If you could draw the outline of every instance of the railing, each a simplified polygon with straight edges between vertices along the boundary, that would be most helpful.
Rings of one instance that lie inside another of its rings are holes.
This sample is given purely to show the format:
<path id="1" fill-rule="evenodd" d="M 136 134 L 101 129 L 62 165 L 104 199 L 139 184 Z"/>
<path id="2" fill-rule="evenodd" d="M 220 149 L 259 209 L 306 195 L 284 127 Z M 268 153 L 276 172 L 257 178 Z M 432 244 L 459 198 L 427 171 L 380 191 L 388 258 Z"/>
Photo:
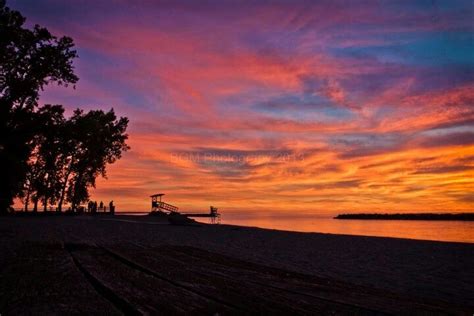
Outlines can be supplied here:
<path id="1" fill-rule="evenodd" d="M 161 209 L 172 212 L 177 212 L 179 208 L 170 204 L 163 202 L 157 202 L 158 208 Z"/>

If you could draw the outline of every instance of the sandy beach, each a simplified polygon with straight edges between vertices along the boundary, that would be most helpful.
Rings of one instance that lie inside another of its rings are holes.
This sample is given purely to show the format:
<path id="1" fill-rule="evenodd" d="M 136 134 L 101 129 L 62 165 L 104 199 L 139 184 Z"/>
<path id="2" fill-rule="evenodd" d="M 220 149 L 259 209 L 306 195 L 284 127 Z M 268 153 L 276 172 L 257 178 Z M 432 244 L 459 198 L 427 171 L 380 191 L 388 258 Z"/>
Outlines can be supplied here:
<path id="1" fill-rule="evenodd" d="M 290 232 L 222 225 L 174 226 L 157 218 L 129 216 L 45 216 L 41 217 L 4 217 L 0 219 L 1 270 L 0 295 L 0 314 L 5 315 L 20 314 L 71 313 L 154 314 L 158 313 L 233 314 L 271 313 L 276 314 L 309 314 L 326 313 L 345 314 L 412 313 L 416 312 L 470 314 L 474 311 L 474 244 L 421 241 L 401 239 Z"/>

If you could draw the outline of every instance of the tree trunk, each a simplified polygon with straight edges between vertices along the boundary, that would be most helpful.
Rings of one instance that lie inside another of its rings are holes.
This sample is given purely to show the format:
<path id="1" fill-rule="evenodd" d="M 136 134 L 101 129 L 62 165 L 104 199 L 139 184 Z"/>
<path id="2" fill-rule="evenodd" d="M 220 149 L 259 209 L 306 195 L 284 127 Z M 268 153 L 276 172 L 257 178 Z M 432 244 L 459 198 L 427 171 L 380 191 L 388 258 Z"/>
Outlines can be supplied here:
<path id="1" fill-rule="evenodd" d="M 75 193 L 76 182 L 74 182 L 72 186 L 72 190 L 71 192 L 70 190 L 71 196 L 68 197 L 70 201 L 71 205 L 71 208 L 73 212 L 75 209 L 75 203 L 76 205 L 74 197 Z"/>
<path id="2" fill-rule="evenodd" d="M 76 195 L 78 183 L 81 183 L 82 181 L 82 173 L 81 173 L 79 174 L 78 175 L 76 181 L 74 184 L 74 189 L 72 195 L 72 210 L 75 211 L 76 211 L 77 203 L 77 193 Z"/>
<path id="3" fill-rule="evenodd" d="M 31 182 L 29 182 L 27 192 L 25 199 L 24 206 L 24 211 L 27 212 L 28 212 L 29 200 L 30 200 L 31 188 Z"/>
<path id="4" fill-rule="evenodd" d="M 61 212 L 62 210 L 62 205 L 64 201 L 67 185 L 69 177 L 71 173 L 71 165 L 65 177 L 64 182 L 62 187 L 61 192 L 60 198 L 58 202 L 58 212 Z"/>
<path id="5" fill-rule="evenodd" d="M 47 211 L 49 196 L 48 197 L 50 187 L 49 182 L 49 174 L 47 173 L 45 177 L 46 178 L 45 183 L 46 188 L 45 189 L 43 200 L 43 211 L 46 212 L 48 212 Z"/>
<path id="6" fill-rule="evenodd" d="M 60 198 L 58 202 L 58 206 L 57 211 L 60 212 L 62 211 L 62 206 L 64 199 L 67 185 L 67 181 L 69 176 L 67 175 L 64 183 L 62 187 L 61 192 Z"/>

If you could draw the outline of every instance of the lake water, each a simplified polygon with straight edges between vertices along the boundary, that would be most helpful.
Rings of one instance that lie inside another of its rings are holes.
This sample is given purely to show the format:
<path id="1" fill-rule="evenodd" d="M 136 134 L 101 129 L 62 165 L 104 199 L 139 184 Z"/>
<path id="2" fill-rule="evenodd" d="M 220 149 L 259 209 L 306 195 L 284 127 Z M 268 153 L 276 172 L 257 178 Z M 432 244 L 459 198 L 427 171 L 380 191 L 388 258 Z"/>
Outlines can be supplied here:
<path id="1" fill-rule="evenodd" d="M 306 232 L 316 232 L 338 234 L 391 237 L 443 241 L 465 242 L 474 243 L 474 222 L 450 221 L 422 221 L 400 220 L 338 220 L 334 219 L 330 216 L 322 216 L 292 217 L 283 215 L 275 216 L 260 216 L 244 214 L 224 214 L 221 223 L 226 224 L 257 227 L 284 230 Z"/>
<path id="2" fill-rule="evenodd" d="M 450 221 L 427 221 L 395 220 L 337 220 L 332 218 L 332 216 L 310 215 L 296 217 L 285 214 L 279 214 L 271 216 L 263 214 L 247 214 L 223 213 L 221 221 L 222 224 L 238 225 L 283 230 L 305 232 L 314 232 L 338 234 L 390 237 L 443 241 L 464 242 L 474 243 L 474 222 Z M 198 219 L 202 222 L 207 222 L 206 219 Z M 142 215 L 145 213 L 131 213 L 137 215 Z"/>

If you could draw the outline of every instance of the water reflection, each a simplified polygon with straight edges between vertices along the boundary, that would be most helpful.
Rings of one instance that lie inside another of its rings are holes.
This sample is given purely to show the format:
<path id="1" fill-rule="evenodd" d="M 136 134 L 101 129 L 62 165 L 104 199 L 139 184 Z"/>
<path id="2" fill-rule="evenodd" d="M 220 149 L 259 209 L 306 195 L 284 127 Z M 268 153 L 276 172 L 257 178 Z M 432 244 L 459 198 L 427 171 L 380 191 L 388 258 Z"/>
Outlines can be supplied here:
<path id="1" fill-rule="evenodd" d="M 467 242 L 474 243 L 474 222 L 448 221 L 426 221 L 370 220 L 334 220 L 332 216 L 310 215 L 303 217 L 292 217 L 291 215 L 281 214 L 270 216 L 259 214 L 225 214 L 222 219 L 222 224 L 227 224 L 247 226 L 284 230 L 306 232 L 316 232 L 338 234 L 358 235 L 418 239 L 444 241 Z"/>

